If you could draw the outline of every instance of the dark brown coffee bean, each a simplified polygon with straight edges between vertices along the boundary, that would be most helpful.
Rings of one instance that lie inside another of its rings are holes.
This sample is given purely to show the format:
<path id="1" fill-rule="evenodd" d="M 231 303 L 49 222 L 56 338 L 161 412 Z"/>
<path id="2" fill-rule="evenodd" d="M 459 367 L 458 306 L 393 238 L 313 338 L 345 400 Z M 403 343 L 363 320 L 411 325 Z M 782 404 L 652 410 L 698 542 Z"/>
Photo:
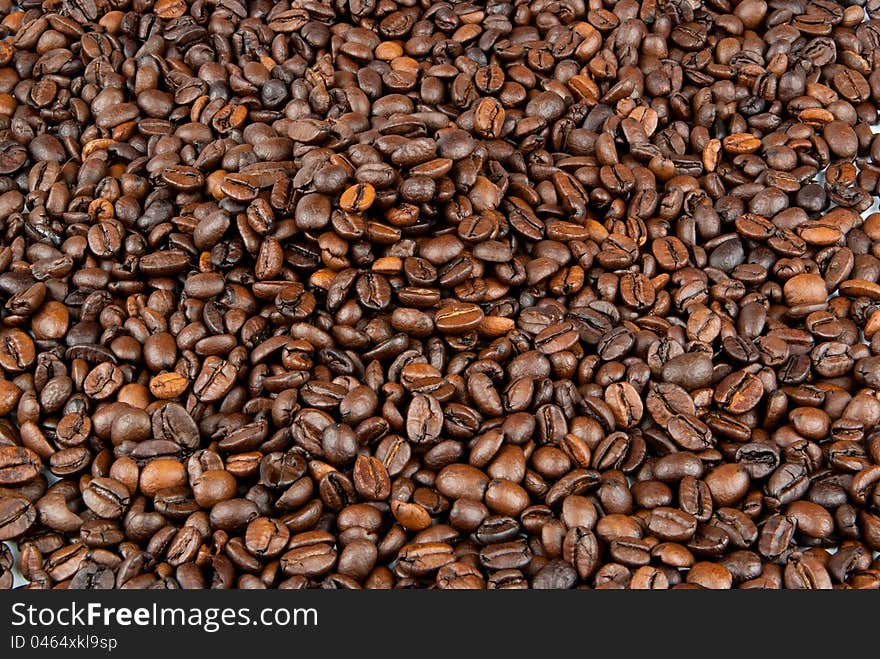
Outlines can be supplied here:
<path id="1" fill-rule="evenodd" d="M 355 487 L 360 495 L 373 500 L 385 500 L 391 493 L 391 482 L 386 467 L 376 457 L 358 456 L 354 466 L 353 479 Z"/>
<path id="2" fill-rule="evenodd" d="M 503 129 L 505 118 L 505 111 L 500 102 L 493 98 L 488 97 L 480 100 L 475 109 L 474 114 L 474 130 L 481 136 L 488 139 L 492 139 L 500 137 Z"/>
<path id="3" fill-rule="evenodd" d="M 16 329 L 7 328 L 0 331 L 0 366 L 8 372 L 17 373 L 30 368 L 36 357 L 34 342 L 26 333 Z"/>
<path id="4" fill-rule="evenodd" d="M 0 447 L 0 486 L 16 486 L 23 485 L 37 478 L 40 474 L 41 462 L 40 457 L 33 451 L 27 448 L 11 445 Z"/>
<path id="5" fill-rule="evenodd" d="M 201 172 L 195 168 L 181 165 L 175 165 L 170 167 L 165 168 L 162 173 L 162 179 L 170 188 L 187 192 L 191 192 L 199 189 L 204 183 L 204 178 Z"/>
<path id="6" fill-rule="evenodd" d="M 684 541 L 692 537 L 696 530 L 697 522 L 693 516 L 681 510 L 668 507 L 659 507 L 652 510 L 648 518 L 648 529 L 658 537 L 664 540 L 677 541 Z"/>
<path id="7" fill-rule="evenodd" d="M 442 308 L 435 314 L 434 321 L 435 327 L 441 332 L 453 334 L 460 334 L 476 328 L 483 319 L 484 315 L 483 312 L 477 305 L 469 303 L 456 303 Z"/>
<path id="8" fill-rule="evenodd" d="M 120 518 L 126 511 L 130 503 L 130 493 L 124 485 L 115 479 L 102 477 L 92 479 L 84 489 L 82 494 L 84 502 L 97 516 L 108 519 Z"/>
<path id="9" fill-rule="evenodd" d="M 0 539 L 5 540 L 15 539 L 23 535 L 37 521 L 37 512 L 32 503 L 23 497 L 13 496 L 5 496 L 0 501 Z M 6 568 L 11 569 L 11 565 Z"/>
<path id="10" fill-rule="evenodd" d="M 715 391 L 715 401 L 727 411 L 733 414 L 741 414 L 754 408 L 760 402 L 764 392 L 763 384 L 759 378 L 745 371 L 738 371 L 728 376 L 720 382 Z"/>

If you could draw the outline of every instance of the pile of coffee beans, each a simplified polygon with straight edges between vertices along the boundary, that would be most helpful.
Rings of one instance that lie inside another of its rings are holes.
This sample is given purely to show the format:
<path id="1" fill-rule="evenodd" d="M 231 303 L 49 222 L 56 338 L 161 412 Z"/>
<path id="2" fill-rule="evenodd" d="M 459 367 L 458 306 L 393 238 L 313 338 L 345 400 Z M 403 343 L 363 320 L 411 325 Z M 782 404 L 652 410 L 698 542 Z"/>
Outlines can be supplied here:
<path id="1" fill-rule="evenodd" d="M 0 536 L 19 550 L 0 545 L 0 584 L 10 588 L 16 568 L 32 588 L 879 588 L 880 542 L 880 213 L 868 213 L 880 191 L 880 136 L 873 135 L 880 99 L 880 0 L 534 0 L 455 2 L 419 0 L 0 0 Z"/>

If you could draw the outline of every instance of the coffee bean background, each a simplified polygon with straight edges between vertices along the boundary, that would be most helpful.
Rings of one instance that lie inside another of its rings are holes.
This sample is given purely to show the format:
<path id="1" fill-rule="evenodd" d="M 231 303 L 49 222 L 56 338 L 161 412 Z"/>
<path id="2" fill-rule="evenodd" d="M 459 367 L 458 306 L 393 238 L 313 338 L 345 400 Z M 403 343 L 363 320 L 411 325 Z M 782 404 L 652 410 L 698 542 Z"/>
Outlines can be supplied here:
<path id="1" fill-rule="evenodd" d="M 0 586 L 38 588 L 880 588 L 880 211 L 880 135 L 880 0 L 544 0 L 470 3 L 403 0 L 0 0 L 0 541 Z"/>

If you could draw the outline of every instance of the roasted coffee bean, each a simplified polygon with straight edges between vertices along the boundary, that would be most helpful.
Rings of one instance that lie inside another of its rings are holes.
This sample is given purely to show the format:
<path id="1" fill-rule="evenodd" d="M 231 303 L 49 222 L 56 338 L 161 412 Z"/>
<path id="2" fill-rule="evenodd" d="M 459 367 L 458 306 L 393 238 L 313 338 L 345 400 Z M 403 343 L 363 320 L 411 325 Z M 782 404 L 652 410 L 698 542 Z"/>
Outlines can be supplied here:
<path id="1" fill-rule="evenodd" d="M 442 332 L 452 334 L 461 334 L 473 329 L 477 328 L 484 317 L 484 313 L 477 305 L 470 303 L 457 303 L 441 308 L 435 315 L 434 320 L 434 324 L 437 329 Z"/>
<path id="2" fill-rule="evenodd" d="M 115 582 L 115 575 L 112 567 L 93 563 L 88 563 L 79 569 L 70 581 L 70 588 L 76 590 L 109 590 L 114 588 Z"/>
<path id="3" fill-rule="evenodd" d="M 273 557 L 278 555 L 286 548 L 290 536 L 288 528 L 279 521 L 261 517 L 254 520 L 248 525 L 245 536 L 245 543 L 248 550 L 257 557 Z"/>
<path id="4" fill-rule="evenodd" d="M 187 411 L 181 406 L 174 403 L 166 403 L 153 412 L 151 419 L 152 436 L 156 439 L 162 439 L 178 443 L 182 446 L 193 449 L 199 446 L 200 439 L 198 426 Z"/>
<path id="5" fill-rule="evenodd" d="M 13 445 L 0 446 L 0 486 L 21 486 L 38 478 L 40 474 L 41 463 L 40 456 L 30 449 Z"/>
<path id="6" fill-rule="evenodd" d="M 391 494 L 391 481 L 385 466 L 378 458 L 360 455 L 356 460 L 353 471 L 353 480 L 355 487 L 360 495 L 369 500 L 384 500 Z"/>
<path id="7" fill-rule="evenodd" d="M 29 500 L 20 496 L 4 496 L 0 502 L 0 540 L 6 540 L 15 539 L 22 536 L 37 521 L 37 511 Z M 7 569 L 11 568 L 10 564 Z"/>
<path id="8" fill-rule="evenodd" d="M 0 330 L 0 367 L 11 373 L 16 373 L 24 371 L 32 366 L 36 355 L 34 341 L 28 334 L 18 329 L 8 328 Z"/>
<path id="9" fill-rule="evenodd" d="M 402 571 L 413 576 L 425 576 L 433 573 L 454 561 L 453 548 L 448 544 L 441 542 L 425 542 L 412 544 L 400 548 L 398 555 Z"/>
<path id="10" fill-rule="evenodd" d="M 814 556 L 798 552 L 793 552 L 787 562 L 784 572 L 785 586 L 789 589 L 832 589 L 831 579 L 821 560 Z"/>
<path id="11" fill-rule="evenodd" d="M 408 410 L 406 421 L 406 428 L 408 439 L 417 444 L 429 444 L 437 441 L 442 430 L 443 422 L 443 412 L 439 402 L 431 395 L 416 394 L 413 398 Z"/>
<path id="12" fill-rule="evenodd" d="M 714 399 L 724 410 L 734 414 L 742 414 L 756 407 L 764 394 L 763 382 L 756 376 L 743 370 L 733 373 L 720 382 L 715 391 Z"/>
<path id="13" fill-rule="evenodd" d="M 83 490 L 82 495 L 84 503 L 98 516 L 102 518 L 113 519 L 121 517 L 126 511 L 130 502 L 130 493 L 124 485 L 115 479 L 101 477 L 92 479 Z"/>
<path id="14" fill-rule="evenodd" d="M 788 552 L 796 529 L 795 522 L 786 516 L 777 514 L 768 518 L 761 532 L 758 542 L 758 551 L 764 558 L 775 561 Z"/>
<path id="15" fill-rule="evenodd" d="M 697 521 L 693 516 L 681 510 L 669 507 L 658 507 L 651 511 L 647 520 L 648 529 L 660 539 L 672 541 L 685 541 L 691 538 L 696 531 Z"/>

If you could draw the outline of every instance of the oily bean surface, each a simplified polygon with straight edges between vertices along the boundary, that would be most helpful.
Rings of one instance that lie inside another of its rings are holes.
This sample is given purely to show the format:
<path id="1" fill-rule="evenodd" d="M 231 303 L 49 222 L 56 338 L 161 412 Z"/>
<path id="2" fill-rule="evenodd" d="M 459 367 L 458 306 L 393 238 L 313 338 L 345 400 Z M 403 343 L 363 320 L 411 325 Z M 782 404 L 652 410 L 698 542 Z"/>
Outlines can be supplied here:
<path id="1" fill-rule="evenodd" d="M 0 2 L 0 542 L 0 587 L 11 586 L 15 569 L 35 588 L 597 588 L 878 588 L 880 537 L 880 213 L 871 212 L 879 194 L 880 2 L 868 0 L 661 2 L 650 0 L 471 2 L 89 0 Z"/>

